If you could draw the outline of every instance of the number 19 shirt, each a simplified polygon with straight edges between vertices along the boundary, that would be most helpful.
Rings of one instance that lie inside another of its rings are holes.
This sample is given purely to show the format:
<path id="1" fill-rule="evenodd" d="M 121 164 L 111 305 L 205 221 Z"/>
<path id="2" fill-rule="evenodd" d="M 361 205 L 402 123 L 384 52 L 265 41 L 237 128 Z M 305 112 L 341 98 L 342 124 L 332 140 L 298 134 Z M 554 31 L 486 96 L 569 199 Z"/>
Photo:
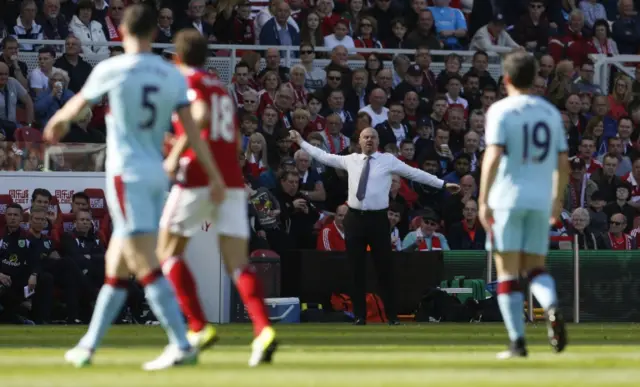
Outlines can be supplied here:
<path id="1" fill-rule="evenodd" d="M 487 113 L 485 134 L 487 146 L 494 145 L 503 147 L 504 152 L 501 158 L 494 182 L 489 192 L 488 203 L 490 208 L 503 210 L 514 209 L 551 211 L 552 206 L 553 174 L 557 169 L 559 153 L 567 152 L 568 146 L 560 113 L 557 108 L 542 98 L 528 95 L 521 95 L 506 98 L 492 105 Z"/>

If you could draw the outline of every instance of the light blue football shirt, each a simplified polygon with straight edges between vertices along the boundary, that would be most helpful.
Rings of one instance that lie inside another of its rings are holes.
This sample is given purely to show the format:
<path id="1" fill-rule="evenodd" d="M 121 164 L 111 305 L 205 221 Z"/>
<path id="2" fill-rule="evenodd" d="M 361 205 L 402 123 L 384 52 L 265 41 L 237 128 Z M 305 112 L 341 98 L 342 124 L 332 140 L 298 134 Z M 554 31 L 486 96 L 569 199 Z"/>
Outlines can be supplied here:
<path id="1" fill-rule="evenodd" d="M 487 114 L 485 134 L 487 145 L 499 145 L 504 147 L 504 154 L 501 158 L 494 183 L 489 192 L 488 204 L 491 209 L 516 209 L 550 211 L 552 207 L 553 173 L 557 169 L 559 153 L 568 151 L 568 147 L 560 112 L 551 104 L 540 97 L 525 95 L 506 98 L 492 105 Z"/>
<path id="2" fill-rule="evenodd" d="M 163 158 L 162 150 L 165 132 L 171 128 L 171 117 L 173 112 L 189 103 L 187 95 L 188 88 L 186 80 L 176 67 L 159 56 L 151 53 L 125 54 L 102 61 L 94 69 L 81 91 L 82 96 L 92 104 L 97 103 L 106 93 L 109 104 L 109 112 L 105 118 L 107 130 L 107 148 L 106 169 L 107 175 L 122 175 L 130 179 L 139 178 L 150 175 L 164 174 L 162 166 Z"/>

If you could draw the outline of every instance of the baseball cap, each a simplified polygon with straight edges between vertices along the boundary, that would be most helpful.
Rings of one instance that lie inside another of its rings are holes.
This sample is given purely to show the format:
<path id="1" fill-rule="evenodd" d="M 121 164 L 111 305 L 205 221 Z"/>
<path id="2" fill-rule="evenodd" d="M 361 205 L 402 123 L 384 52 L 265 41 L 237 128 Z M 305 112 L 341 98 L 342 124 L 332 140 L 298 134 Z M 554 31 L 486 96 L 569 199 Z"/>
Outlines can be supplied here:
<path id="1" fill-rule="evenodd" d="M 419 65 L 415 64 L 411 65 L 410 65 L 407 71 L 407 75 L 412 76 L 422 76 L 422 71 Z"/>
<path id="2" fill-rule="evenodd" d="M 417 123 L 417 127 L 424 127 L 431 126 L 431 121 L 429 117 L 425 116 L 419 119 Z"/>
<path id="3" fill-rule="evenodd" d="M 493 24 L 499 24 L 504 25 L 505 23 L 504 15 L 500 13 L 498 13 L 493 16 L 492 21 Z"/>
<path id="4" fill-rule="evenodd" d="M 437 213 L 431 210 L 430 210 L 422 212 L 419 216 L 425 221 L 427 221 L 440 222 L 440 218 Z"/>
<path id="5" fill-rule="evenodd" d="M 593 193 L 591 196 L 591 201 L 606 201 L 606 199 L 604 193 L 598 190 L 598 191 L 593 192 Z"/>

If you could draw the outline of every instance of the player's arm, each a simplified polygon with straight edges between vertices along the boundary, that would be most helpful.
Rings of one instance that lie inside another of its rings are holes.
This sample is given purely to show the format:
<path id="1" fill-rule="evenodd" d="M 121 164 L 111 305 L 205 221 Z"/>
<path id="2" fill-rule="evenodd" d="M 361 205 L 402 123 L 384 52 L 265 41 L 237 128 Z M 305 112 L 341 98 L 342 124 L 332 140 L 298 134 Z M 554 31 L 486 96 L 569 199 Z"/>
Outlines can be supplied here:
<path id="1" fill-rule="evenodd" d="M 70 128 L 70 123 L 77 119 L 77 117 L 84 117 L 81 113 L 92 105 L 98 102 L 108 91 L 112 86 L 120 81 L 118 77 L 113 75 L 110 70 L 113 65 L 113 61 L 107 60 L 97 65 L 91 73 L 80 92 L 75 95 L 60 109 L 55 114 L 48 122 L 44 130 L 43 136 L 45 140 L 52 143 L 56 143 L 67 134 Z"/>
<path id="2" fill-rule="evenodd" d="M 488 195 L 495 180 L 498 168 L 501 158 L 504 153 L 504 149 L 506 142 L 506 132 L 504 123 L 504 114 L 495 108 L 488 111 L 487 116 L 485 133 L 486 141 L 486 147 L 482 164 L 478 202 L 478 207 L 488 208 Z"/>
<path id="3" fill-rule="evenodd" d="M 200 131 L 192 116 L 190 106 L 185 106 L 177 110 L 178 116 L 183 126 L 186 136 L 185 136 L 188 143 L 194 151 L 199 162 L 203 167 L 210 181 L 210 184 L 214 184 L 223 185 L 224 183 L 220 171 L 207 146 L 206 142 L 200 139 Z"/>
<path id="4" fill-rule="evenodd" d="M 70 128 L 70 123 L 74 121 L 80 114 L 83 110 L 88 108 L 90 104 L 83 96 L 82 93 L 78 93 L 71 98 L 63 107 L 56 112 L 52 118 L 48 121 L 43 133 L 44 140 L 55 144 L 67 134 Z"/>
<path id="5" fill-rule="evenodd" d="M 488 193 L 495 180 L 500 160 L 504 152 L 504 147 L 499 145 L 494 144 L 488 146 L 485 150 L 484 157 L 482 163 L 482 168 L 480 182 L 480 191 L 478 200 L 479 204 L 487 205 L 488 197 Z"/>
<path id="6" fill-rule="evenodd" d="M 311 157 L 317 160 L 321 163 L 328 166 L 335 168 L 346 170 L 347 168 L 346 159 L 347 161 L 347 156 L 343 156 L 331 154 L 324 151 L 310 144 L 303 140 L 301 136 L 298 132 L 294 130 L 290 130 L 289 132 L 292 140 L 297 144 L 304 150 L 311 155 Z"/>

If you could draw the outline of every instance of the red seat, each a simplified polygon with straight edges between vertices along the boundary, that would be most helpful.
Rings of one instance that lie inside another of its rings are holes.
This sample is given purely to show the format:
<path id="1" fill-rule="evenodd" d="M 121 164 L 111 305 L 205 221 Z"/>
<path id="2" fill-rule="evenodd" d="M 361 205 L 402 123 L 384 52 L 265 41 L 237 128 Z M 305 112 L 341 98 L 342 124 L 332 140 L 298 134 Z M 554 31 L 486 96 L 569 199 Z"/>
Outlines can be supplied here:
<path id="1" fill-rule="evenodd" d="M 14 138 L 20 148 L 24 147 L 24 143 L 40 143 L 43 141 L 42 137 L 42 133 L 37 129 L 30 127 L 21 127 L 16 129 L 14 133 Z"/>
<path id="2" fill-rule="evenodd" d="M 83 191 L 89 198 L 89 202 L 97 233 L 103 238 L 106 244 L 110 238 L 111 232 L 110 218 L 108 213 L 108 209 L 103 189 L 88 188 Z"/>
<path id="3" fill-rule="evenodd" d="M 55 224 L 53 229 L 51 238 L 53 239 L 57 247 L 60 247 L 59 243 L 60 243 L 62 235 L 66 232 L 71 231 L 74 225 L 75 214 L 69 213 L 64 213 L 59 217 L 60 221 Z"/>
<path id="4" fill-rule="evenodd" d="M 52 212 L 56 214 L 56 219 L 54 223 L 55 224 L 61 222 L 61 218 L 63 214 L 60 207 L 59 202 L 59 201 L 56 196 L 52 196 L 52 197 L 49 204 L 48 213 Z"/>

